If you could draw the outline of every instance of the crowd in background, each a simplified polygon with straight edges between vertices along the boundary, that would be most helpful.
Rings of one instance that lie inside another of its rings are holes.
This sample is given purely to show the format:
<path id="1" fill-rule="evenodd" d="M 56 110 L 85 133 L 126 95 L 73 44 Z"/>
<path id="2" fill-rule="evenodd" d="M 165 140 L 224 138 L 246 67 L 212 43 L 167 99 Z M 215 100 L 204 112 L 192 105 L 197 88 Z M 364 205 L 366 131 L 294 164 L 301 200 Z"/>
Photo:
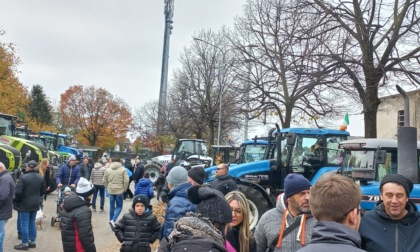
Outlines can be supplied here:
<path id="1" fill-rule="evenodd" d="M 105 212 L 105 195 L 109 196 L 109 226 L 121 244 L 120 251 L 151 251 L 150 245 L 159 240 L 159 251 L 225 251 L 229 252 L 280 251 L 419 251 L 418 245 L 420 225 L 417 207 L 409 198 L 414 183 L 399 174 L 387 174 L 380 183 L 381 199 L 374 210 L 363 215 L 360 205 L 362 195 L 359 186 L 349 178 L 338 174 L 324 175 L 313 185 L 300 173 L 289 173 L 284 180 L 284 193 L 278 197 L 275 208 L 263 213 L 253 233 L 250 229 L 251 215 L 247 199 L 233 179 L 229 175 L 229 166 L 223 163 L 218 165 L 215 179 L 207 186 L 203 186 L 205 173 L 201 166 L 191 167 L 175 166 L 173 159 L 159 175 L 154 183 L 150 182 L 149 174 L 144 172 L 144 164 L 137 159 L 133 165 L 130 158 L 115 162 L 110 158 L 105 158 L 92 165 L 84 158 L 79 164 L 75 156 L 70 156 L 67 162 L 60 167 L 56 177 L 52 178 L 47 158 L 38 164 L 33 160 L 28 162 L 24 173 L 15 183 L 1 162 L 0 165 L 0 252 L 3 252 L 4 227 L 14 208 L 18 212 L 17 224 L 18 238 L 23 242 L 14 246 L 15 250 L 28 250 L 36 247 L 36 236 L 35 215 L 41 210 L 47 194 L 55 190 L 63 191 L 61 226 L 63 251 L 96 251 L 92 221 L 92 212 L 97 212 L 97 199 L 99 194 L 99 212 Z M 150 203 L 157 191 L 157 200 L 168 202 L 163 222 L 159 223 Z M 124 200 L 131 200 L 131 208 L 120 217 Z M 134 194 L 129 188 L 134 181 Z"/>

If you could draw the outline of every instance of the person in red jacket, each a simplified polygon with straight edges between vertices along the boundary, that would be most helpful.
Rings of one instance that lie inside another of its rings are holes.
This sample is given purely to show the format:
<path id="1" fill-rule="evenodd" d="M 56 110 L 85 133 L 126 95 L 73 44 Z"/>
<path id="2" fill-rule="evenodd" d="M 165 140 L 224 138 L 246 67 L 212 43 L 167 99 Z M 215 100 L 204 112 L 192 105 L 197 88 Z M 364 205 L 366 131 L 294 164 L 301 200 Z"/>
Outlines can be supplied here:
<path id="1" fill-rule="evenodd" d="M 93 185 L 89 181 L 82 177 L 79 181 L 76 189 L 76 193 L 69 196 L 64 202 L 64 210 L 61 217 L 61 233 L 63 248 L 63 252 L 96 252 L 96 247 L 94 241 L 94 237 L 92 227 L 92 213 L 89 208 L 89 204 L 95 189 Z"/>

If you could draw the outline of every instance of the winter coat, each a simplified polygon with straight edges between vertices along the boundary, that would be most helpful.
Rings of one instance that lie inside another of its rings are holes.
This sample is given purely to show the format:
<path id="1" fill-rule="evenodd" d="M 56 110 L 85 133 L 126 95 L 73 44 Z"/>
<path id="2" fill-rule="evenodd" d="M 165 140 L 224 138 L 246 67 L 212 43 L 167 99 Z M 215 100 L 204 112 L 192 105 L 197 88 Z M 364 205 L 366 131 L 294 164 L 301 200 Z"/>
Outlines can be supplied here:
<path id="1" fill-rule="evenodd" d="M 59 169 L 59 170 L 56 177 L 56 181 L 57 185 L 61 183 L 64 187 L 65 186 L 73 184 L 77 185 L 81 175 L 80 174 L 80 169 L 78 165 L 75 165 L 71 167 L 67 164 L 63 164 Z"/>
<path id="2" fill-rule="evenodd" d="M 91 176 L 90 178 L 92 182 L 92 184 L 97 185 L 103 185 L 102 179 L 103 179 L 106 169 L 103 165 L 102 167 L 94 167 L 91 172 Z"/>
<path id="3" fill-rule="evenodd" d="M 132 165 L 131 161 L 125 161 L 123 164 L 124 167 L 128 169 L 133 173 L 134 169 L 133 171 L 133 163 Z"/>
<path id="4" fill-rule="evenodd" d="M 361 243 L 361 239 L 359 234 L 357 231 L 350 228 L 345 225 L 336 222 L 330 221 L 319 221 L 314 224 L 312 232 L 312 238 L 310 243 L 297 251 L 302 252 L 323 252 L 327 251 L 354 252 L 361 252 L 366 250 L 360 249 Z"/>
<path id="5" fill-rule="evenodd" d="M 234 180 L 231 178 L 229 174 L 223 174 L 225 175 L 218 176 L 211 182 L 210 187 L 211 188 L 215 189 L 220 191 L 225 195 L 231 191 L 238 190 L 238 187 Z"/>
<path id="6" fill-rule="evenodd" d="M 415 204 L 410 201 L 408 201 L 406 209 L 408 210 L 407 216 L 400 220 L 391 220 L 389 216 L 386 213 L 383 203 L 380 200 L 374 210 L 367 212 L 362 219 L 359 230 L 362 240 L 362 248 L 370 252 L 381 251 L 419 251 L 420 231 L 419 213 Z"/>
<path id="7" fill-rule="evenodd" d="M 227 233 L 226 235 L 226 239 L 237 252 L 240 252 L 239 230 L 239 224 L 238 226 L 230 228 Z M 257 250 L 255 241 L 254 237 L 251 236 L 250 238 L 249 245 L 249 252 L 256 252 Z"/>
<path id="8" fill-rule="evenodd" d="M 31 169 L 26 172 L 16 183 L 15 194 L 15 206 L 18 211 L 22 211 L 26 212 L 33 211 L 38 211 L 46 188 L 44 178 L 35 170 Z"/>
<path id="9" fill-rule="evenodd" d="M 135 195 L 141 194 L 146 196 L 150 199 L 149 200 L 153 198 L 154 196 L 153 188 L 152 183 L 149 178 L 142 178 L 142 180 L 141 178 L 137 184 L 136 183 L 134 195 Z"/>
<path id="10" fill-rule="evenodd" d="M 163 239 L 158 249 L 158 252 L 182 252 L 186 251 L 215 252 L 227 252 L 227 251 L 224 245 L 224 241 L 222 233 L 206 218 L 202 218 L 199 214 L 193 213 L 187 213 L 186 216 L 178 220 L 173 231 L 170 235 L 168 240 Z M 203 230 L 207 230 L 204 233 Z"/>
<path id="11" fill-rule="evenodd" d="M 88 179 L 90 178 L 88 166 L 87 168 L 87 165 L 82 162 L 82 163 L 79 164 L 80 174 L 80 176 L 85 178 Z"/>
<path id="12" fill-rule="evenodd" d="M 150 251 L 150 244 L 154 243 L 157 238 L 158 238 L 161 225 L 158 221 L 152 210 L 152 206 L 149 206 L 145 213 L 140 216 L 137 215 L 133 209 L 130 209 L 128 213 L 124 214 L 122 218 L 115 223 L 115 234 L 117 238 L 122 244 L 121 251 Z M 132 248 L 133 242 L 142 249 Z"/>
<path id="13" fill-rule="evenodd" d="M 163 188 L 166 179 L 164 174 L 159 174 L 159 175 L 157 179 L 154 184 L 154 186 L 158 189 Z"/>
<path id="14" fill-rule="evenodd" d="M 279 237 L 281 227 L 284 214 L 286 208 L 284 202 L 284 193 L 278 200 L 275 208 L 271 209 L 263 214 L 256 227 L 254 235 L 257 245 L 257 251 L 265 251 L 269 248 L 273 241 Z M 282 238 L 281 248 L 274 250 L 277 252 L 283 252 L 296 251 L 302 247 L 301 242 L 301 237 L 299 234 L 299 226 L 298 226 L 286 236 Z M 312 231 L 315 221 L 314 217 L 307 216 L 306 220 L 305 231 L 305 244 L 309 243 L 311 239 Z M 288 226 L 292 225 L 295 222 L 296 218 L 287 213 L 287 222 Z"/>
<path id="15" fill-rule="evenodd" d="M 105 187 L 107 187 L 109 194 L 114 195 L 119 195 L 124 193 L 127 189 L 129 180 L 128 175 L 124 167 L 122 167 L 121 163 L 117 162 L 113 162 L 108 169 L 106 169 L 104 176 L 102 180 L 103 183 Z"/>
<path id="16" fill-rule="evenodd" d="M 136 167 L 134 173 L 132 177 L 132 180 L 136 183 L 141 179 L 143 178 L 144 174 L 144 166 L 142 162 L 140 162 Z"/>
<path id="17" fill-rule="evenodd" d="M 0 173 L 0 220 L 6 220 L 12 217 L 13 202 L 13 198 L 15 194 L 15 183 L 13 179 L 9 173 L 8 170 L 4 170 L 4 171 Z"/>
<path id="18" fill-rule="evenodd" d="M 76 194 L 71 194 L 64 202 L 64 211 L 62 211 L 61 220 L 61 235 L 63 246 L 63 252 L 78 252 L 82 251 L 89 252 L 95 252 L 96 250 L 93 233 L 91 220 L 92 218 L 92 213 L 88 206 L 87 202 Z"/>
<path id="19" fill-rule="evenodd" d="M 164 221 L 161 232 L 161 238 L 167 238 L 172 231 L 174 227 L 174 223 L 180 218 L 184 216 L 188 212 L 195 212 L 197 206 L 191 202 L 188 198 L 187 190 L 191 187 L 190 183 L 186 182 L 179 185 L 171 189 L 168 195 L 169 201 L 166 210 Z"/>

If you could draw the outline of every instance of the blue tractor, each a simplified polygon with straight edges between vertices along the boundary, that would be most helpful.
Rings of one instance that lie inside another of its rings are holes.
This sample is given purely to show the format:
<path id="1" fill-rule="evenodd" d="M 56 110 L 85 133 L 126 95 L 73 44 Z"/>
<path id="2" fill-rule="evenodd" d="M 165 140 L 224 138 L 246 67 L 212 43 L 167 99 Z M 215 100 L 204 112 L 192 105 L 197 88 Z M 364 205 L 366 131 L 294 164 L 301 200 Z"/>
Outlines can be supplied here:
<path id="1" fill-rule="evenodd" d="M 215 162 L 214 166 L 205 169 L 206 176 L 204 181 L 208 182 L 213 180 L 216 174 L 217 165 L 222 162 L 227 163 L 232 167 L 236 165 L 241 164 L 268 159 L 264 157 L 268 143 L 269 141 L 256 138 L 252 140 L 247 140 L 240 145 L 239 150 L 238 157 L 234 158 L 233 162 L 229 159 L 222 159 L 219 161 L 217 154 L 227 150 L 230 151 L 234 149 L 236 153 L 236 148 L 218 148 L 218 146 L 211 146 L 215 154 L 216 154 L 214 158 Z M 229 154 L 226 153 L 222 155 L 218 155 L 224 157 Z"/>
<path id="2" fill-rule="evenodd" d="M 236 181 L 240 189 L 246 196 L 250 204 L 251 216 L 251 229 L 255 226 L 262 214 L 275 206 L 276 199 L 279 194 L 283 192 L 285 176 L 289 173 L 301 173 L 311 181 L 315 181 L 323 174 L 329 172 L 337 172 L 340 166 L 339 143 L 347 139 L 349 132 L 331 129 L 293 128 L 285 128 L 280 130 L 278 126 L 269 131 L 266 149 L 263 160 L 240 164 L 234 166 L 230 166 L 229 173 Z"/>

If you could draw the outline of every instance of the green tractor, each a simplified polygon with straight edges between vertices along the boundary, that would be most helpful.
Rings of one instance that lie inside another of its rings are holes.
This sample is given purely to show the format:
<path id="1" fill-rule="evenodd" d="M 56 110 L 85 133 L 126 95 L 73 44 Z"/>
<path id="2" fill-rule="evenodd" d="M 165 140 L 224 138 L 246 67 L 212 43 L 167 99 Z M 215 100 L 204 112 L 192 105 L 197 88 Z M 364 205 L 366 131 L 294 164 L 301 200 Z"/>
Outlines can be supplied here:
<path id="1" fill-rule="evenodd" d="M 20 172 L 21 160 L 21 155 L 20 151 L 13 147 L 6 144 L 0 144 L 0 161 L 4 164 L 6 168 L 15 180 L 18 178 Z M 12 134 L 13 130 L 13 121 L 18 118 L 15 116 L 0 113 L 0 135 L 8 134 Z"/>
<path id="2" fill-rule="evenodd" d="M 15 133 L 16 127 L 17 117 L 11 115 L 0 113 L 0 143 L 16 148 L 20 153 L 20 157 L 22 165 L 26 164 L 29 160 L 34 160 L 39 163 L 42 158 L 48 158 L 48 150 L 45 146 L 23 138 L 15 137 L 16 131 Z M 11 168 L 9 166 L 9 171 Z"/>

